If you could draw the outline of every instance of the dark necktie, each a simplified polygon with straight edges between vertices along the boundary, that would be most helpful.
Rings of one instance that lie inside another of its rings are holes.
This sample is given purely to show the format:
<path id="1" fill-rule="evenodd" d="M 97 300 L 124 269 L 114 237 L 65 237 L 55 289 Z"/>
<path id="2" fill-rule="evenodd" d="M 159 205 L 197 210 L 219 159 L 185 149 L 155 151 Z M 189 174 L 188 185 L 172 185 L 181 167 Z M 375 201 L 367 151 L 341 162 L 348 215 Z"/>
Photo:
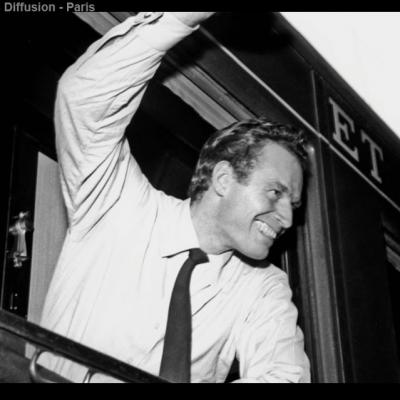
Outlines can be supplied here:
<path id="1" fill-rule="evenodd" d="M 167 324 L 160 370 L 160 376 L 172 382 L 190 382 L 192 320 L 189 288 L 191 275 L 195 266 L 208 261 L 208 256 L 200 249 L 196 248 L 189 251 L 189 258 L 185 261 L 180 270 L 176 279 L 171 298 L 169 307 Z"/>

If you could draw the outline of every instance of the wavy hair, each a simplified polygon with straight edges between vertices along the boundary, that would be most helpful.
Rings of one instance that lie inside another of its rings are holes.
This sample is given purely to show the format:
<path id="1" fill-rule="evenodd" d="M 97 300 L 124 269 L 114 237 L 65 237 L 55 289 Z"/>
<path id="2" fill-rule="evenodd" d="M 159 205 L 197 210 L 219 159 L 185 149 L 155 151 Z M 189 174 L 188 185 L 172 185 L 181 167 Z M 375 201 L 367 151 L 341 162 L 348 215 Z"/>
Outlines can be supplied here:
<path id="1" fill-rule="evenodd" d="M 306 146 L 307 142 L 303 131 L 290 125 L 272 122 L 263 117 L 256 119 L 249 119 L 234 123 L 210 136 L 203 146 L 188 190 L 188 194 L 192 203 L 200 200 L 209 187 L 213 170 L 217 163 L 224 160 L 229 162 L 233 168 L 237 179 L 241 183 L 246 183 L 249 176 L 257 161 L 258 156 L 266 144 L 270 142 L 274 142 L 280 144 L 295 156 L 299 161 L 304 172 L 307 170 L 308 155 Z"/>

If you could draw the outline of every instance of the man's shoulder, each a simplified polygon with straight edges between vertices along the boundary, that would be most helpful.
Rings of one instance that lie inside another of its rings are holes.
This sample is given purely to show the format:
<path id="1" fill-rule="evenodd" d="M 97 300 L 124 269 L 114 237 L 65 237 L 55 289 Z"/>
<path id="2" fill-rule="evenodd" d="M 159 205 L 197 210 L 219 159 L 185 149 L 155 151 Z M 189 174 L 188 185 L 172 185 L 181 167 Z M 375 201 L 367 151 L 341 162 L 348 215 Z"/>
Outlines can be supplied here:
<path id="1" fill-rule="evenodd" d="M 284 287 L 289 287 L 288 276 L 286 272 L 277 266 L 267 260 L 252 260 L 239 256 L 235 256 L 238 260 L 239 265 L 242 270 L 242 274 L 249 277 L 251 281 L 256 282 L 263 287 L 268 286 L 274 283 L 281 283 Z"/>
<path id="2" fill-rule="evenodd" d="M 291 303 L 292 295 L 287 273 L 283 270 L 275 265 L 267 261 L 257 262 L 248 262 L 239 259 L 239 268 L 241 268 L 240 283 L 240 287 L 245 290 L 246 296 L 242 296 L 243 308 L 246 315 L 250 315 L 254 313 L 265 312 L 265 307 L 280 304 L 284 306 L 282 309 L 286 309 L 287 305 Z"/>

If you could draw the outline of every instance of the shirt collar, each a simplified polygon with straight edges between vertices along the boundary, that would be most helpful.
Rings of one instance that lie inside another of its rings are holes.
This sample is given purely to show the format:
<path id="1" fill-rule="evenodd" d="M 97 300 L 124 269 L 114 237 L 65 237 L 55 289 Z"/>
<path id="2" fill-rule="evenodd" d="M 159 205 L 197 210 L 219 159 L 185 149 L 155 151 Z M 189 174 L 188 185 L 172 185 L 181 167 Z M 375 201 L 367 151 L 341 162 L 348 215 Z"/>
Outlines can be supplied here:
<path id="1" fill-rule="evenodd" d="M 164 232 L 163 239 L 160 246 L 160 253 L 162 257 L 169 257 L 188 250 L 192 248 L 199 248 L 199 241 L 196 233 L 193 224 L 190 212 L 190 200 L 189 198 L 179 203 L 174 214 L 169 216 L 171 219 L 167 226 L 168 231 Z"/>
<path id="2" fill-rule="evenodd" d="M 198 238 L 193 223 L 190 210 L 190 197 L 189 199 L 184 200 L 178 205 L 175 213 L 171 217 L 174 219 L 168 224 L 168 232 L 165 232 L 164 236 L 164 240 L 161 241 L 160 248 L 160 255 L 163 257 L 170 257 L 188 250 L 192 248 L 198 248 L 200 247 Z M 217 255 L 208 254 L 210 262 L 223 266 L 227 263 L 232 256 L 233 251 L 230 251 Z"/>

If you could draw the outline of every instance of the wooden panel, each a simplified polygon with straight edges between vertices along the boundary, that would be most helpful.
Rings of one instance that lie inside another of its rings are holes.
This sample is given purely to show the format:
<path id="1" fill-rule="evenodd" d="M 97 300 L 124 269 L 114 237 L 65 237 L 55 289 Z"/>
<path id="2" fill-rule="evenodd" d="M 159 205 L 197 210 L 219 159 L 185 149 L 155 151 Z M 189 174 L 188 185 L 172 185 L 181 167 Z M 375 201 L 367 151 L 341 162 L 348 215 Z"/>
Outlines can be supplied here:
<path id="1" fill-rule="evenodd" d="M 58 173 L 58 166 L 56 162 L 39 152 L 36 186 L 35 209 L 35 216 L 34 221 L 35 233 L 33 238 L 32 253 L 31 275 L 29 296 L 28 319 L 33 322 L 39 323 L 45 297 L 64 239 L 67 227 L 67 217 L 62 197 Z"/>
<path id="2" fill-rule="evenodd" d="M 384 238 L 381 227 L 380 204 L 378 195 L 336 156 L 333 160 L 334 184 L 334 200 L 329 211 L 332 224 L 336 225 L 337 231 L 335 255 L 335 267 L 338 290 L 341 295 L 338 304 L 341 316 L 342 336 L 348 343 L 349 352 L 342 354 L 351 366 L 352 372 L 351 380 L 358 382 L 395 382 L 399 380 L 396 369 L 395 342 L 389 295 Z"/>
<path id="3" fill-rule="evenodd" d="M 400 211 L 400 186 L 398 182 L 398 172 L 400 168 L 400 140 L 390 141 L 390 131 L 381 125 L 378 120 L 371 119 L 371 115 L 365 114 L 360 114 L 356 103 L 351 103 L 339 93 L 335 87 L 330 86 L 319 76 L 316 80 L 316 96 L 318 104 L 318 117 L 321 122 L 320 131 L 329 142 L 333 151 L 340 155 L 364 177 L 382 196 L 386 196 L 391 204 Z"/>

